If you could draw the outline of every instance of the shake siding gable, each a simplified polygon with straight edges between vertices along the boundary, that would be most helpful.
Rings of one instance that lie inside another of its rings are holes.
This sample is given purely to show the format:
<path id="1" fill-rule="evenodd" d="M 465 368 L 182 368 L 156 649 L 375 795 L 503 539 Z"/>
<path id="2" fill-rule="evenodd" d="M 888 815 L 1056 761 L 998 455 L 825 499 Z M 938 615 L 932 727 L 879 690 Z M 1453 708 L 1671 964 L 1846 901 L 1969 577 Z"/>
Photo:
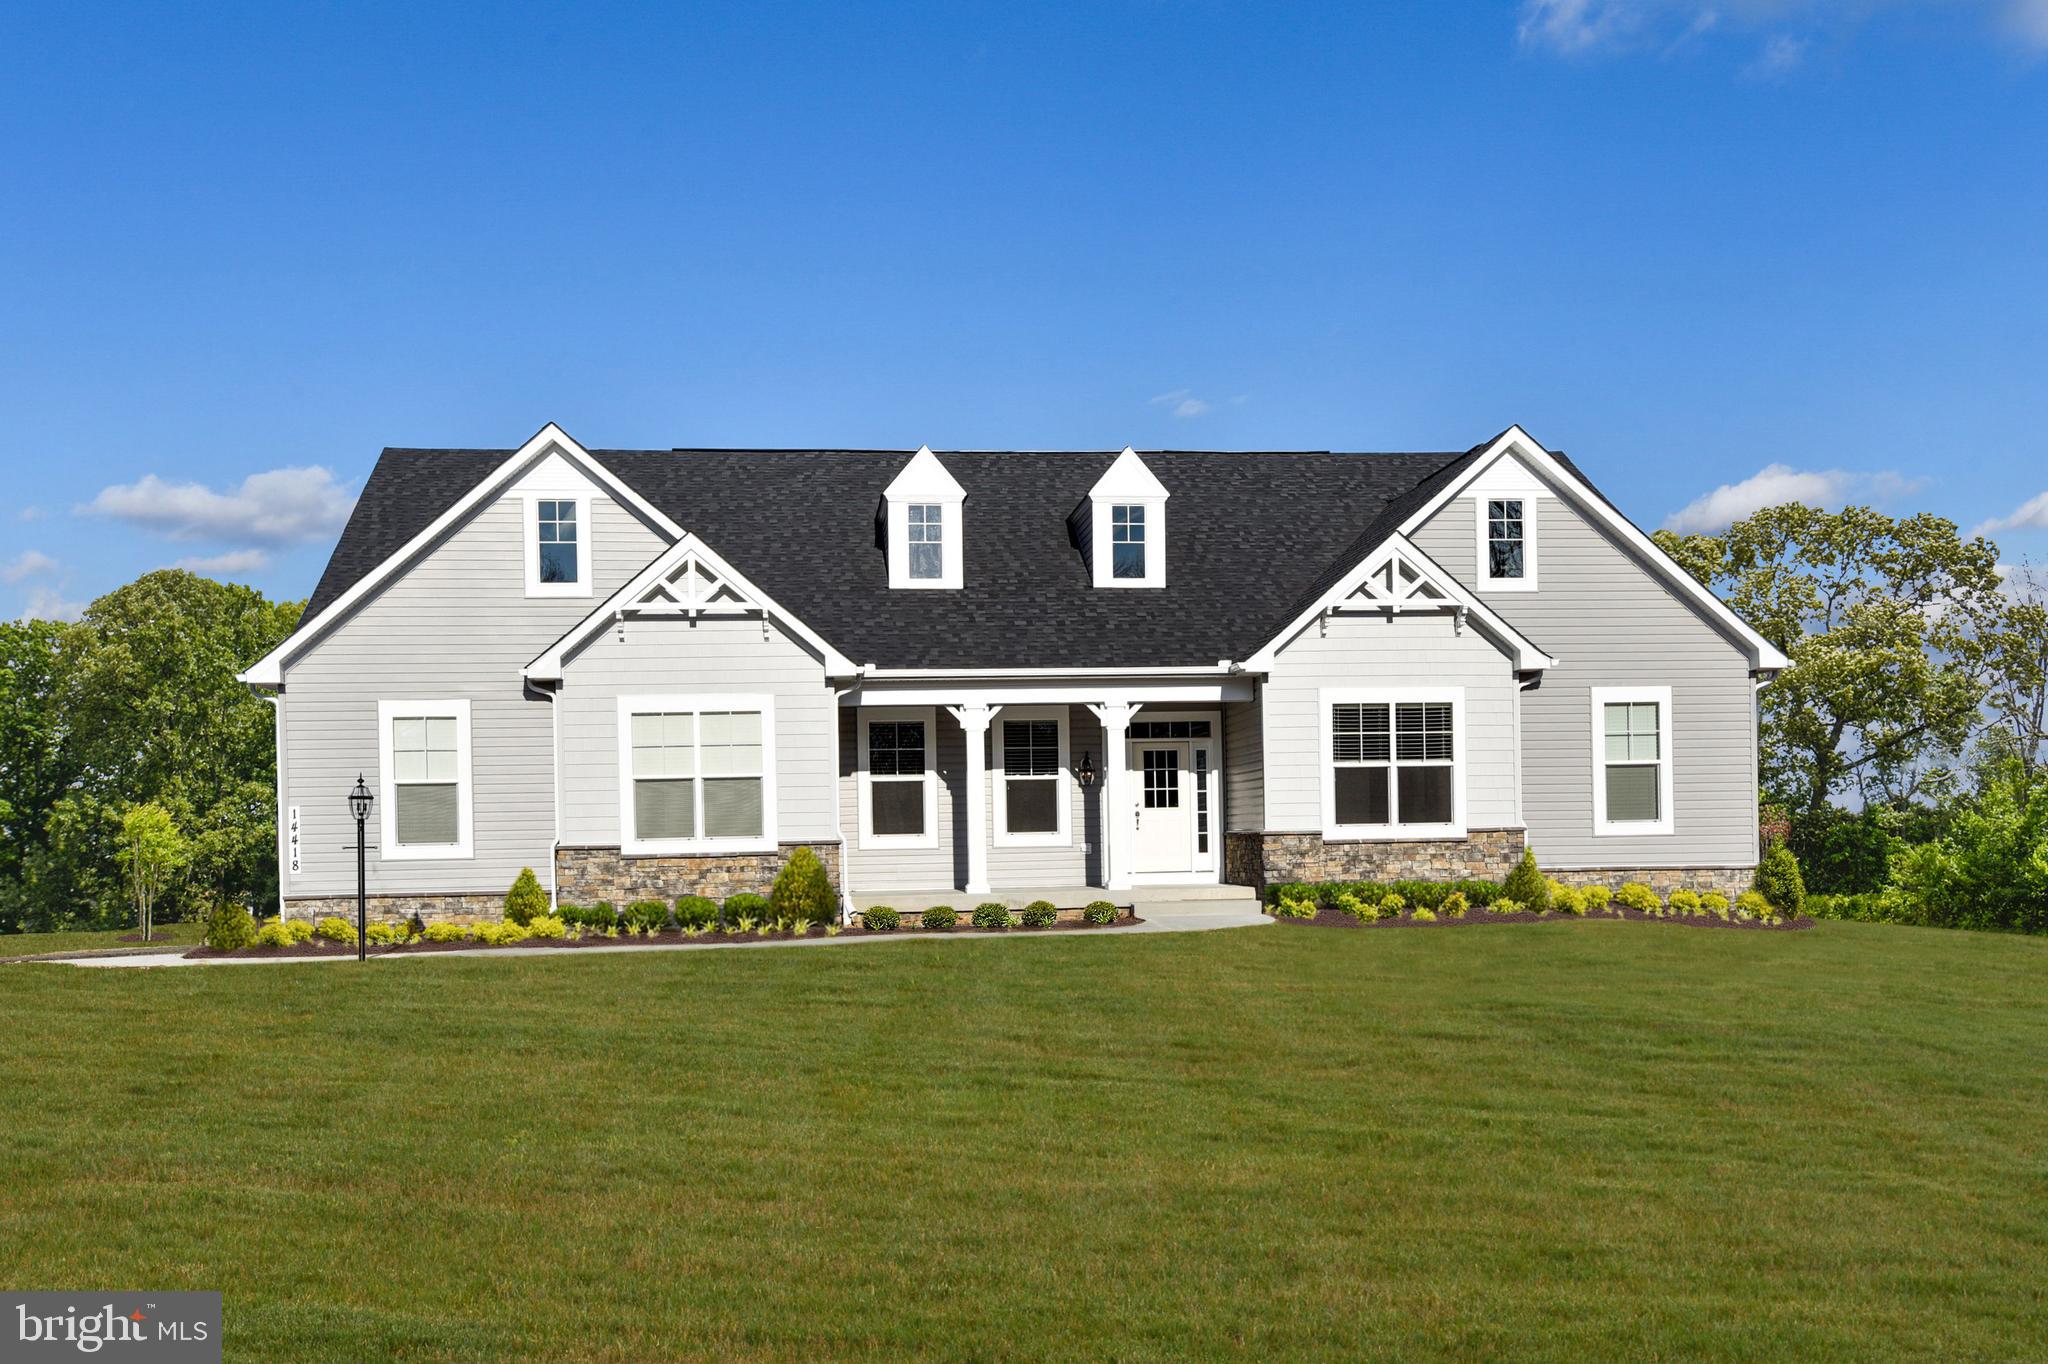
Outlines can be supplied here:
<path id="1" fill-rule="evenodd" d="M 1536 591 L 1492 593 L 1477 582 L 1474 499 L 1455 497 L 1412 535 L 1418 546 L 1480 594 L 1490 607 L 1560 660 L 1523 699 L 1524 804 L 1528 838 L 1543 866 L 1560 869 L 1746 866 L 1756 861 L 1754 692 L 1745 651 L 1562 494 L 1531 499 L 1542 567 Z M 1593 742 L 1589 693 L 1594 686 L 1667 686 L 1673 689 L 1674 832 L 1666 836 L 1593 835 Z"/>
<path id="2" fill-rule="evenodd" d="M 344 800 L 360 771 L 373 791 L 379 790 L 377 711 L 379 699 L 464 699 L 471 702 L 475 856 L 467 859 L 383 861 L 374 848 L 367 859 L 370 894 L 502 894 L 525 865 L 547 878 L 554 835 L 554 778 L 550 701 L 524 688 L 521 667 L 590 610 L 588 598 L 530 599 L 525 596 L 524 498 L 510 495 L 486 506 L 286 667 L 280 805 L 302 807 L 302 873 L 284 880 L 285 898 L 354 893 L 353 831 Z M 601 597 L 625 582 L 663 547 L 663 537 L 609 498 L 593 496 L 593 589 Z"/>

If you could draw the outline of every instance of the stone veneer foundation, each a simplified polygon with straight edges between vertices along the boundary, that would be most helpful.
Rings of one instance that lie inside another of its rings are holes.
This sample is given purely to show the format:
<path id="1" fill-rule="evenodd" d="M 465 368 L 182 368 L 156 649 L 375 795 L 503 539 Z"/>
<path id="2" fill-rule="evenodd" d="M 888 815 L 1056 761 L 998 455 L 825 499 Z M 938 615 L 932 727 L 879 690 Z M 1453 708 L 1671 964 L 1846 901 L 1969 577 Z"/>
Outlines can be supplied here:
<path id="1" fill-rule="evenodd" d="M 1521 830 L 1473 829 L 1465 839 L 1328 841 L 1316 833 L 1225 833 L 1225 880 L 1262 889 L 1269 884 L 1292 881 L 1501 879 L 1521 856 L 1525 839 Z"/>
<path id="2" fill-rule="evenodd" d="M 724 855 L 626 856 L 617 847 L 562 847 L 557 854 L 557 900 L 582 906 L 607 901 L 621 908 L 637 900 L 670 900 L 693 893 L 721 900 L 737 892 L 768 893 L 790 854 L 799 846 L 810 846 L 819 857 L 833 886 L 840 885 L 840 847 L 836 844 L 785 844 L 772 853 Z"/>
<path id="3" fill-rule="evenodd" d="M 503 918 L 504 892 L 475 894 L 368 895 L 366 905 L 369 918 L 374 921 L 406 920 L 416 915 L 426 922 L 443 920 L 463 922 Z M 284 918 L 312 920 L 330 916 L 342 917 L 353 924 L 356 911 L 356 898 L 352 895 L 342 896 L 294 897 L 285 900 Z"/>
<path id="4" fill-rule="evenodd" d="M 1613 891 L 1628 882 L 1640 882 L 1648 885 L 1663 898 L 1678 889 L 1690 889 L 1701 894 L 1716 889 L 1731 899 L 1752 887 L 1754 866 L 1724 867 L 1693 868 L 1608 868 L 1565 870 L 1545 869 L 1546 875 L 1567 886 L 1578 887 L 1601 885 Z"/>

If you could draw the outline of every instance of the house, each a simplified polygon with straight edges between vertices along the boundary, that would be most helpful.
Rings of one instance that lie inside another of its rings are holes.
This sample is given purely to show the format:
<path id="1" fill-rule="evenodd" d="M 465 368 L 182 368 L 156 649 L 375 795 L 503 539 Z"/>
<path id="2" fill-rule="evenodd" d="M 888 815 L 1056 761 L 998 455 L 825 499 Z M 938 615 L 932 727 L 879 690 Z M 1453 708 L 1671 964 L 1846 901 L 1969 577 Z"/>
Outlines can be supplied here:
<path id="1" fill-rule="evenodd" d="M 1744 887 L 1756 861 L 1756 693 L 1788 660 L 1662 553 L 1568 461 L 1515 428 L 1466 451 L 1408 454 L 770 450 L 587 450 L 552 424 L 516 450 L 385 450 L 293 635 L 242 677 L 276 702 L 283 908 L 294 917 L 352 906 L 356 877 L 346 796 L 361 773 L 374 795 L 367 887 L 379 913 L 494 914 L 522 866 L 568 903 L 764 890 L 794 846 L 816 848 L 847 900 L 924 904 L 945 895 L 1003 898 L 1043 887 L 1102 887 L 1115 900 L 1147 887 L 1365 877 L 1501 876 L 1527 844 L 1561 881 Z"/>

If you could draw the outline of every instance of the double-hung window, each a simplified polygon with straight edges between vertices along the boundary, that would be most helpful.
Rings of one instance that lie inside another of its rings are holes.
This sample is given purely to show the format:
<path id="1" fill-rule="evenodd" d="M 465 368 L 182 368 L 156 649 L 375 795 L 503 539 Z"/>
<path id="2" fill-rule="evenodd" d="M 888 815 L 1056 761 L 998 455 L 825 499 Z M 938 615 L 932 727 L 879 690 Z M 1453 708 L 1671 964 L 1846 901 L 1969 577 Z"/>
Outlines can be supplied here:
<path id="1" fill-rule="evenodd" d="M 1592 688 L 1594 832 L 1601 835 L 1667 834 L 1673 831 L 1670 687 Z"/>
<path id="2" fill-rule="evenodd" d="M 907 538 L 909 554 L 909 577 L 915 580 L 941 580 L 944 575 L 944 510 L 942 504 L 913 504 L 908 507 Z"/>
<path id="3" fill-rule="evenodd" d="M 384 701 L 379 703 L 382 817 L 380 857 L 383 861 L 472 857 L 472 810 L 469 703 L 465 700 L 447 701 Z"/>
<path id="4" fill-rule="evenodd" d="M 675 853 L 765 850 L 774 848 L 774 776 L 772 699 L 764 696 L 620 697 L 619 708 L 622 844 L 627 853 Z"/>
<path id="5" fill-rule="evenodd" d="M 1328 837 L 1430 837 L 1463 835 L 1463 783 L 1460 720 L 1463 704 L 1462 688 L 1437 692 L 1325 692 L 1323 700 L 1326 741 L 1324 774 L 1325 832 Z"/>
<path id="6" fill-rule="evenodd" d="M 862 847 L 937 847 L 937 787 L 934 714 L 932 708 L 864 708 L 857 714 L 861 729 L 862 761 L 860 771 L 861 839 Z"/>
<path id="7" fill-rule="evenodd" d="M 1481 588 L 1526 590 L 1535 588 L 1536 560 L 1533 515 L 1537 507 L 1534 500 L 1522 497 L 1482 497 L 1477 499 Z"/>
<path id="8" fill-rule="evenodd" d="M 566 492 L 537 492 L 525 497 L 524 528 L 527 596 L 591 596 L 590 553 L 590 499 L 587 494 Z"/>
<path id="9" fill-rule="evenodd" d="M 1146 578 L 1146 508 L 1142 505 L 1118 505 L 1111 506 L 1112 572 L 1115 579 L 1140 580 Z"/>
<path id="10" fill-rule="evenodd" d="M 1069 842 L 1067 767 L 1067 715 L 1064 707 L 1014 707 L 1005 710 L 995 726 L 999 762 L 996 789 L 995 843 L 1008 846 L 1063 845 Z"/>

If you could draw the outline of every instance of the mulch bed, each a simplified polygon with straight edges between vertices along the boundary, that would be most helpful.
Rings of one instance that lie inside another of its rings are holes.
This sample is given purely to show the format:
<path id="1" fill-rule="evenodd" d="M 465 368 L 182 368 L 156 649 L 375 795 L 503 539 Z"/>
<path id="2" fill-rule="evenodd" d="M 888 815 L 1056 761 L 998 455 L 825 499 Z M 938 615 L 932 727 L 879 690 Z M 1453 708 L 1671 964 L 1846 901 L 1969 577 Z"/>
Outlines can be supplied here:
<path id="1" fill-rule="evenodd" d="M 1657 916 L 1630 909 L 1615 908 L 1580 915 L 1540 914 L 1524 911 L 1499 916 L 1475 907 L 1460 919 L 1441 915 L 1434 921 L 1417 920 L 1407 914 L 1366 924 L 1341 911 L 1324 907 L 1311 919 L 1274 918 L 1278 925 L 1311 928 L 1426 928 L 1534 922 L 1560 923 L 1581 919 L 1616 919 L 1671 924 L 1700 928 L 1731 929 L 1746 931 L 1798 931 L 1814 927 L 1814 919 L 1803 917 L 1774 924 L 1751 921 L 1724 920 L 1708 916 Z"/>
<path id="2" fill-rule="evenodd" d="M 692 936 L 670 931 L 643 937 L 586 936 L 578 939 L 527 939 L 514 943 L 491 945 L 469 940 L 441 943 L 418 941 L 404 945 L 368 945 L 369 956 L 421 954 L 462 950 L 553 951 L 603 947 L 633 947 L 689 944 L 702 945 L 798 941 L 798 934 L 710 932 Z M 1097 930 L 1110 925 L 1095 925 L 1082 922 L 1061 922 L 1047 928 L 1023 929 L 977 929 L 963 918 L 954 929 L 926 930 L 912 921 L 895 931 L 870 931 L 857 925 L 843 927 L 838 938 L 875 938 L 926 937 L 973 934 L 995 936 L 1013 932 L 1037 933 Z M 355 943 L 339 944 L 317 939 L 290 947 L 254 947 L 235 952 L 223 952 L 201 945 L 183 953 L 188 958 L 298 958 L 353 957 L 357 950 Z M 1132 915 L 1118 918 L 1116 926 L 1144 922 Z M 820 930 L 801 936 L 810 940 L 822 940 L 827 936 Z"/>

